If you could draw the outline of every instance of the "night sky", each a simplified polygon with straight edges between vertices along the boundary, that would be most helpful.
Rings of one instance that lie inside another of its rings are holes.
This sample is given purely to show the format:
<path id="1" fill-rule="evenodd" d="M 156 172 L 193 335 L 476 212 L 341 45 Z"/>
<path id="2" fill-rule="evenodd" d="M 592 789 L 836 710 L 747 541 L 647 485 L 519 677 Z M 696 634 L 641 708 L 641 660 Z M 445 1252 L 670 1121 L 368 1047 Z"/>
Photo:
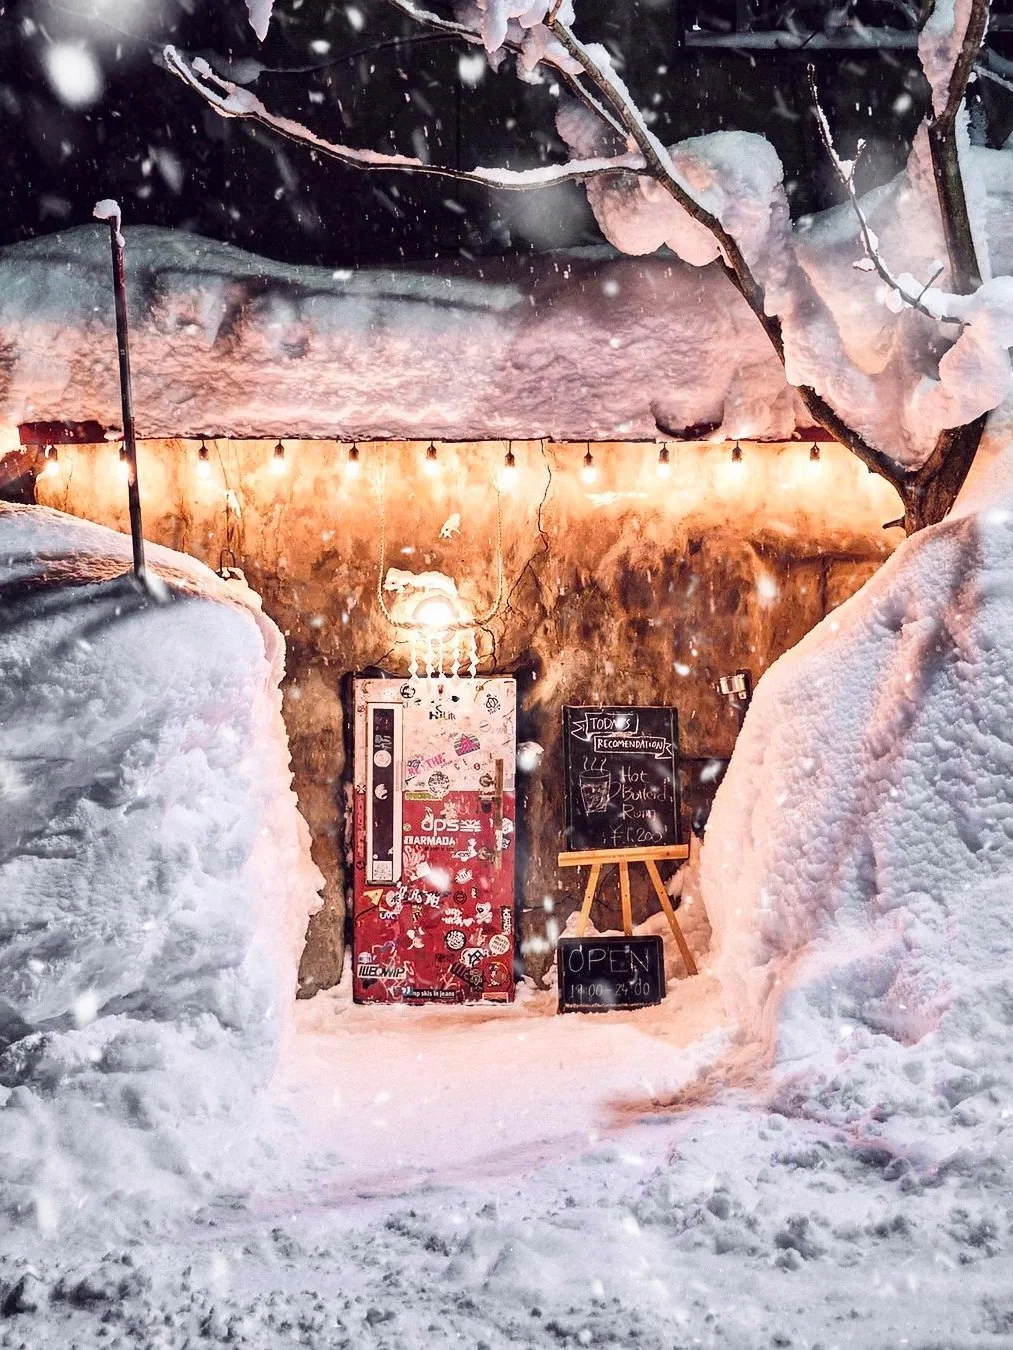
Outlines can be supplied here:
<path id="1" fill-rule="evenodd" d="M 348 170 L 252 125 L 221 119 L 156 63 L 163 43 L 267 68 L 253 87 L 270 109 L 297 117 L 322 135 L 360 146 L 427 154 L 431 160 L 468 167 L 479 162 L 521 167 L 566 157 L 552 121 L 561 94 L 550 80 L 533 86 L 517 80 L 508 62 L 495 74 L 471 47 L 427 34 L 378 0 L 278 0 L 268 40 L 259 43 L 238 0 L 0 0 L 0 97 L 5 167 L 0 244 L 86 222 L 97 197 L 116 196 L 127 221 L 187 229 L 284 260 L 339 265 L 597 243 L 600 237 L 578 187 L 531 194 L 497 194 L 440 180 Z M 861 23 L 888 22 L 911 31 L 904 5 L 873 0 L 827 5 L 739 0 L 657 3 L 596 0 L 578 5 L 578 31 L 622 54 L 624 76 L 666 141 L 728 127 L 764 131 L 783 157 L 795 216 L 834 203 L 838 190 L 812 125 L 805 71 L 811 58 L 843 149 L 860 134 L 868 138 L 867 186 L 898 169 L 925 103 L 926 89 L 910 45 L 877 52 L 808 49 L 805 53 L 693 45 L 733 31 L 747 10 L 759 28 L 777 19 L 783 31 L 842 33 Z"/>

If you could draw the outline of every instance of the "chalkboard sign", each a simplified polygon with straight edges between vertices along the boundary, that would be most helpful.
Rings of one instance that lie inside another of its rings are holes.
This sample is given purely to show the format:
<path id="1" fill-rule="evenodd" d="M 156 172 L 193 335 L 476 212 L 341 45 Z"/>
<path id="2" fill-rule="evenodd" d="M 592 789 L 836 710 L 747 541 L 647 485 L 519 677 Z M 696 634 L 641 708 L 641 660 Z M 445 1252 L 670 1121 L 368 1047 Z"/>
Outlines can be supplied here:
<path id="1" fill-rule="evenodd" d="M 557 947 L 558 1011 L 599 1011 L 655 1005 L 662 1001 L 666 993 L 662 941 L 659 935 L 624 937 L 560 938 Z"/>
<path id="2" fill-rule="evenodd" d="M 679 839 L 677 717 L 675 709 L 660 707 L 589 707 L 567 706 L 563 708 L 563 729 L 565 776 L 566 846 L 569 850 L 620 849 L 677 844 Z"/>

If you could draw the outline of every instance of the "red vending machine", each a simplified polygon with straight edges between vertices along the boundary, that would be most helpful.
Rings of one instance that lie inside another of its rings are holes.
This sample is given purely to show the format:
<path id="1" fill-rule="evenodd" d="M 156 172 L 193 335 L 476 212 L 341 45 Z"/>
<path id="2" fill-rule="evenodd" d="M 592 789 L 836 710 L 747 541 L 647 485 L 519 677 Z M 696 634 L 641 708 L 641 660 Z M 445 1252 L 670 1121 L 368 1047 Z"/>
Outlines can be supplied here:
<path id="1" fill-rule="evenodd" d="M 516 687 L 512 677 L 485 678 L 354 679 L 354 842 L 353 993 L 356 1002 L 509 1001 L 514 996 L 514 866 Z"/>

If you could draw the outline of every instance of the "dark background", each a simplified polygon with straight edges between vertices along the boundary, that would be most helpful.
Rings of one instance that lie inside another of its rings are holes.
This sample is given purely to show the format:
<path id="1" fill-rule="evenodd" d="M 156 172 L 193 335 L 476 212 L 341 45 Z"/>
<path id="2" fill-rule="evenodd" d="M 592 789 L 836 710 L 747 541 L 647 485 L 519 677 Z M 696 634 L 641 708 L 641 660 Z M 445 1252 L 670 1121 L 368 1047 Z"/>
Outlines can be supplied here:
<path id="1" fill-rule="evenodd" d="M 533 193 L 495 193 L 438 179 L 346 169 L 252 124 L 223 120 L 155 62 L 164 42 L 268 67 L 253 87 L 269 108 L 306 121 L 319 134 L 360 146 L 427 154 L 432 161 L 469 167 L 478 162 L 521 167 L 567 157 L 552 120 L 561 95 L 550 79 L 536 86 L 517 80 L 510 61 L 470 82 L 459 77 L 462 55 L 476 65 L 476 48 L 429 35 L 379 0 L 279 0 L 267 41 L 256 40 L 242 0 L 0 0 L 0 131 L 3 166 L 0 244 L 85 222 L 97 197 L 118 197 L 127 221 L 183 228 L 290 262 L 343 265 L 597 243 L 599 236 L 580 189 L 572 186 Z M 928 96 L 914 50 L 918 0 L 584 0 L 578 3 L 578 33 L 607 44 L 655 130 L 667 142 L 726 127 L 763 131 L 783 157 L 794 216 L 833 204 L 840 194 L 813 126 L 805 67 L 813 61 L 829 117 L 846 152 L 860 134 L 868 140 L 864 186 L 886 179 L 900 167 Z M 1013 88 L 977 80 L 972 135 L 1000 145 L 1013 127 Z M 56 54 L 71 48 L 97 71 L 101 88 L 79 106 L 70 106 L 47 73 Z M 990 45 L 999 72 L 1013 52 L 1012 0 L 995 0 Z M 801 50 L 778 50 L 787 39 L 805 44 Z"/>

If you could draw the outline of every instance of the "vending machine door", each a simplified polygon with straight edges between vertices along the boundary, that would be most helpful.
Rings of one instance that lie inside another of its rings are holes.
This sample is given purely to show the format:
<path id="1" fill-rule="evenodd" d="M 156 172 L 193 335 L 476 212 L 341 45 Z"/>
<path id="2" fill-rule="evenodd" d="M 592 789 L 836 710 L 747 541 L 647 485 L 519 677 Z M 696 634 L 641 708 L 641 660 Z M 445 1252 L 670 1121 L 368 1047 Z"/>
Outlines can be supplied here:
<path id="1" fill-rule="evenodd" d="M 354 683 L 354 838 L 353 995 L 357 1002 L 424 1002 L 507 1001 L 513 998 L 516 687 L 513 678 L 498 676 L 485 679 L 356 679 Z"/>

